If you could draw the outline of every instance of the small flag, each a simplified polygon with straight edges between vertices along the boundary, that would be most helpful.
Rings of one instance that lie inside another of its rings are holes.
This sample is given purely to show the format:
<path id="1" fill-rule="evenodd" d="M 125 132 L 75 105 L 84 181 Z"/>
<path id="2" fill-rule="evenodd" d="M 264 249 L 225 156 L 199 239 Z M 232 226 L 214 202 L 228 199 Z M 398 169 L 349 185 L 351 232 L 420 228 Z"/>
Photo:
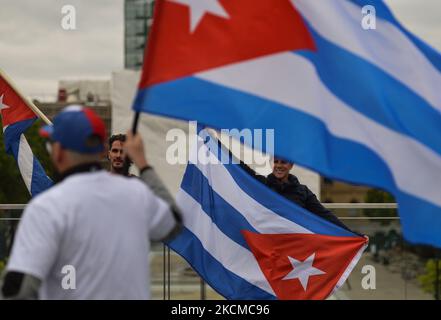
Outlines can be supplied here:
<path id="1" fill-rule="evenodd" d="M 16 161 L 23 179 L 28 190 L 32 196 L 34 196 L 47 189 L 52 185 L 52 181 L 46 174 L 39 161 L 35 158 L 29 145 L 23 133 L 34 123 L 37 118 L 36 114 L 29 108 L 25 102 L 8 82 L 0 73 L 0 111 L 2 120 L 5 148 L 7 153 L 13 155 Z"/>

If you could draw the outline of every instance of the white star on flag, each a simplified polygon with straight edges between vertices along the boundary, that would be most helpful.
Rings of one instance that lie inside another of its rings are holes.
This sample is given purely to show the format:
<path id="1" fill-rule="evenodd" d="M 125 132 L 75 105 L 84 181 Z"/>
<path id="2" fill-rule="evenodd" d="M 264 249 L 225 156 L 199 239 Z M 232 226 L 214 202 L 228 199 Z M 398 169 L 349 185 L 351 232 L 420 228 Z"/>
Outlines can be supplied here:
<path id="1" fill-rule="evenodd" d="M 218 1 L 220 0 L 167 0 L 169 1 L 185 5 L 189 7 L 190 15 L 190 33 L 193 33 L 204 16 L 207 13 L 228 19 L 230 18 L 228 14 Z"/>
<path id="2" fill-rule="evenodd" d="M 302 262 L 293 258 L 289 256 L 288 257 L 291 263 L 293 270 L 288 273 L 282 280 L 299 279 L 300 282 L 304 290 L 306 291 L 308 281 L 310 276 L 325 274 L 323 271 L 316 268 L 312 266 L 315 256 L 315 252 Z"/>
<path id="3" fill-rule="evenodd" d="M 10 108 L 11 107 L 3 103 L 3 99 L 4 95 L 3 93 L 0 97 L 0 111 L 4 109 Z"/>

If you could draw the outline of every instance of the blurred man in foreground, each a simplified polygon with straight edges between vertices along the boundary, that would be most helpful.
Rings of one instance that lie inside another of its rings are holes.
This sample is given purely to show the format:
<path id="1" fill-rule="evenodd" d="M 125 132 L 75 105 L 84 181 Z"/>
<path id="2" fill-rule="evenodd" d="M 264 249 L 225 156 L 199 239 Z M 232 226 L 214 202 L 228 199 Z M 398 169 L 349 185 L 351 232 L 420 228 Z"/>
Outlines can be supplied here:
<path id="1" fill-rule="evenodd" d="M 104 153 L 105 129 L 103 121 L 90 109 L 71 105 L 55 117 L 53 126 L 45 126 L 41 132 L 49 141 L 51 158 L 59 174 L 58 184 L 31 200 L 24 212 L 15 239 L 11 256 L 8 262 L 2 293 L 5 298 L 18 299 L 40 298 L 45 299 L 150 299 L 150 279 L 149 262 L 150 240 L 161 241 L 173 238 L 181 229 L 181 217 L 170 195 L 145 159 L 142 141 L 138 135 L 127 140 L 127 153 L 132 156 L 141 173 L 141 180 L 112 174 L 102 169 L 99 162 Z"/>

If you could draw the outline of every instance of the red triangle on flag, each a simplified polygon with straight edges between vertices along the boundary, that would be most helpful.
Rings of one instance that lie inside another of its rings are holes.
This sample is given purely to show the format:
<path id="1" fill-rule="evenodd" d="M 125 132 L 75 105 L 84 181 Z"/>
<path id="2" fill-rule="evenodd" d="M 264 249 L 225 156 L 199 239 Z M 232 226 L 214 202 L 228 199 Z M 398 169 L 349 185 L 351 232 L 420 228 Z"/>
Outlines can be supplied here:
<path id="1" fill-rule="evenodd" d="M 227 17 L 205 12 L 198 22 L 197 27 L 191 31 L 192 5 L 186 5 L 187 1 L 169 0 L 158 0 L 155 7 L 154 20 L 144 59 L 143 73 L 140 84 L 140 88 L 190 75 L 202 71 L 225 65 L 279 52 L 306 49 L 315 50 L 315 45 L 304 21 L 300 14 L 289 0 L 218 0 L 217 6 L 221 6 Z"/>
<path id="2" fill-rule="evenodd" d="M 260 234 L 243 230 L 242 232 L 262 271 L 278 298 L 283 300 L 306 299 L 324 299 L 329 296 L 358 252 L 366 245 L 367 239 L 360 237 L 341 237 L 312 234 Z"/>
<path id="3" fill-rule="evenodd" d="M 0 112 L 2 119 L 2 123 L 3 127 L 24 120 L 35 118 L 37 117 L 35 113 L 31 110 L 5 79 L 0 75 Z"/>

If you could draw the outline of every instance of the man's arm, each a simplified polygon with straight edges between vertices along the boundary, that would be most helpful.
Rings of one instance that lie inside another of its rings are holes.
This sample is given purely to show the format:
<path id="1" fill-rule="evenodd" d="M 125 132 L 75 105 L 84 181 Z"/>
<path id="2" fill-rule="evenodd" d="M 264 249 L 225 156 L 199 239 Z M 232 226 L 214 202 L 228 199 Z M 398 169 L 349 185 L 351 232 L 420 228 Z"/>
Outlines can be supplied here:
<path id="1" fill-rule="evenodd" d="M 306 209 L 331 222 L 343 228 L 352 232 L 349 228 L 345 225 L 329 210 L 324 207 L 318 200 L 314 193 L 307 189 Z"/>
<path id="2" fill-rule="evenodd" d="M 169 206 L 175 220 L 175 226 L 162 241 L 167 241 L 171 240 L 179 234 L 183 227 L 182 215 L 173 198 L 165 186 L 160 178 L 148 163 L 145 157 L 143 142 L 139 134 L 134 135 L 130 132 L 128 132 L 126 141 L 124 147 L 128 155 L 140 171 L 140 178 L 152 191 L 155 195 L 165 201 Z"/>
<path id="3" fill-rule="evenodd" d="M 236 158 L 230 149 L 229 149 L 224 145 L 222 143 L 219 139 L 218 142 L 222 149 L 227 151 L 228 152 L 230 157 L 234 162 L 232 163 L 236 163 L 239 162 L 239 164 L 243 170 L 256 179 L 262 183 L 266 184 L 266 177 L 257 173 L 250 167 L 241 160 Z"/>
<path id="4" fill-rule="evenodd" d="M 257 173 L 242 161 L 240 161 L 240 166 L 250 175 L 256 179 L 260 182 L 262 183 L 266 183 L 266 177 Z"/>
<path id="5" fill-rule="evenodd" d="M 152 167 L 148 166 L 143 166 L 140 171 L 140 177 L 143 182 L 148 185 L 155 195 L 164 200 L 168 204 L 176 222 L 176 225 L 162 241 L 167 241 L 171 240 L 177 236 L 182 230 L 183 226 L 182 215 L 179 209 L 174 202 L 173 198 L 169 192 L 163 184 L 161 180 Z"/>
<path id="6" fill-rule="evenodd" d="M 33 276 L 19 272 L 13 271 L 9 271 L 5 273 L 5 274 L 1 290 L 1 299 L 38 299 L 38 292 L 41 284 L 41 280 Z"/>
<path id="7" fill-rule="evenodd" d="M 34 299 L 38 298 L 38 292 L 42 282 L 50 271 L 58 254 L 59 246 L 64 232 L 60 217 L 60 212 L 49 205 L 49 201 L 42 195 L 31 201 L 26 208 L 23 214 L 14 238 L 14 242 L 11 254 L 9 258 L 1 290 L 2 297 L 6 299 Z"/>

